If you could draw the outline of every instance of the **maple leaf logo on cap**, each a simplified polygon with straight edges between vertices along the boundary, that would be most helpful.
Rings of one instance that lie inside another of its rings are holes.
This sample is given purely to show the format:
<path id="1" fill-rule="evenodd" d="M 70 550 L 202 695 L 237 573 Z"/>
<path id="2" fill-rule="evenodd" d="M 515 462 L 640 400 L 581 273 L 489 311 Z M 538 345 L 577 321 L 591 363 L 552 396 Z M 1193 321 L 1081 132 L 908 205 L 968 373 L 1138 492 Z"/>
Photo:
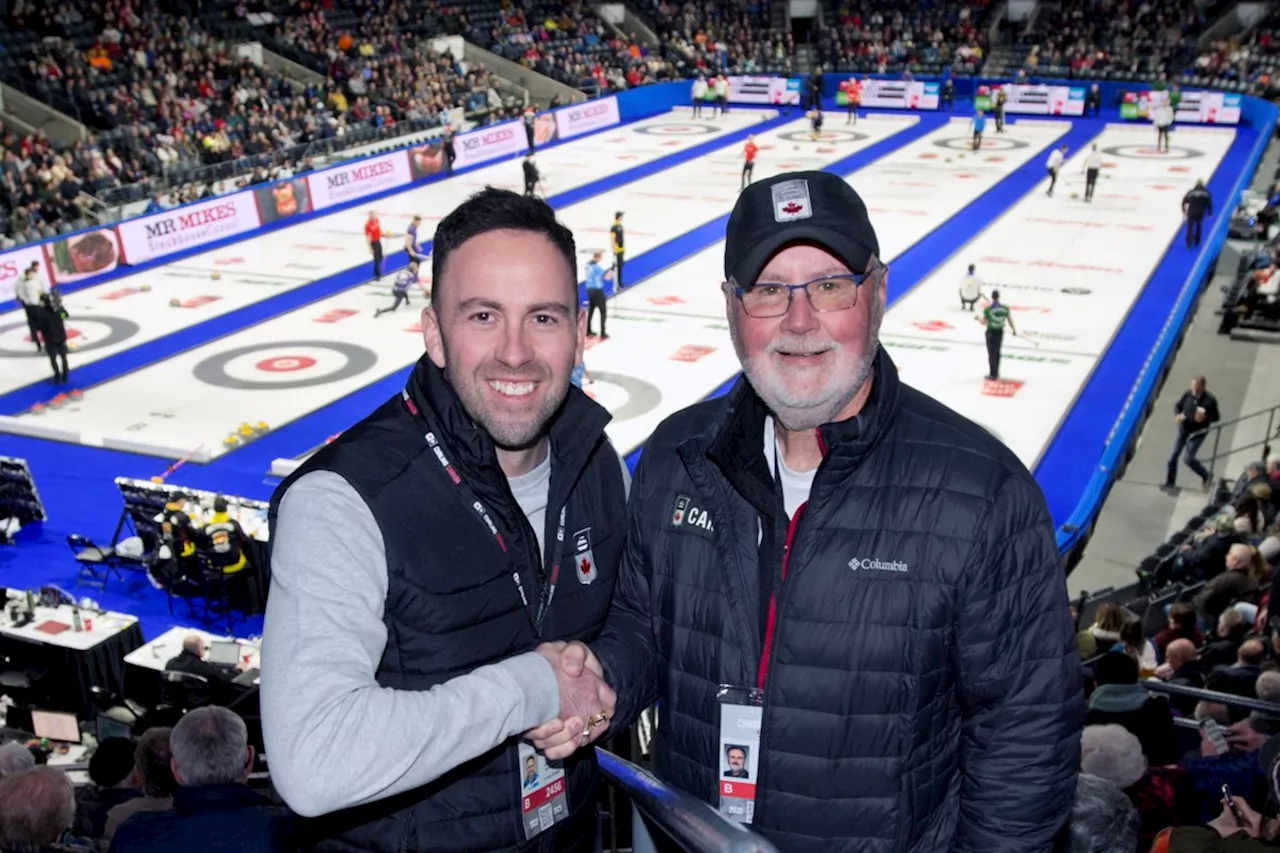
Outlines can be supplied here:
<path id="1" fill-rule="evenodd" d="M 774 218 L 776 222 L 786 222 L 812 217 L 812 204 L 807 180 L 798 179 L 780 182 L 770 187 L 774 210 Z"/>

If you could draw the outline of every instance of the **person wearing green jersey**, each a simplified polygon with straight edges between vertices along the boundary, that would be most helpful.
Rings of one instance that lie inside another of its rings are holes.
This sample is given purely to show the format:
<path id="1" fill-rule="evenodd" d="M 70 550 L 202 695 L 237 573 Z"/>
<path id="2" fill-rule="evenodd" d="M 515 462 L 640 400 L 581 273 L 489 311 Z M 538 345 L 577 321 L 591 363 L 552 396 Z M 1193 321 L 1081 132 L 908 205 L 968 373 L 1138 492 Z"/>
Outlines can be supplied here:
<path id="1" fill-rule="evenodd" d="M 993 290 L 991 296 L 992 301 L 983 309 L 982 317 L 974 318 L 986 328 L 986 342 L 989 364 L 989 374 L 985 377 L 991 381 L 999 378 L 999 366 L 1004 329 L 1006 324 L 1016 337 L 1017 331 L 1009 309 L 999 302 L 999 290 Z"/>

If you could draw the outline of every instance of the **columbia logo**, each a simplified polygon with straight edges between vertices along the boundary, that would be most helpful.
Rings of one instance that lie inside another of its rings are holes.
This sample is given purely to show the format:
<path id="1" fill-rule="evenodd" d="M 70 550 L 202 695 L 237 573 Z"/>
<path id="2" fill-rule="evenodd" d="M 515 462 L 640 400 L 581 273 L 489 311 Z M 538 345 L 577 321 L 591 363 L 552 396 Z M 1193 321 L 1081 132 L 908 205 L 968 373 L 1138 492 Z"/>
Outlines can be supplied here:
<path id="1" fill-rule="evenodd" d="M 865 570 L 905 573 L 909 571 L 906 563 L 894 560 L 889 560 L 853 558 L 848 562 L 848 566 L 854 571 Z"/>

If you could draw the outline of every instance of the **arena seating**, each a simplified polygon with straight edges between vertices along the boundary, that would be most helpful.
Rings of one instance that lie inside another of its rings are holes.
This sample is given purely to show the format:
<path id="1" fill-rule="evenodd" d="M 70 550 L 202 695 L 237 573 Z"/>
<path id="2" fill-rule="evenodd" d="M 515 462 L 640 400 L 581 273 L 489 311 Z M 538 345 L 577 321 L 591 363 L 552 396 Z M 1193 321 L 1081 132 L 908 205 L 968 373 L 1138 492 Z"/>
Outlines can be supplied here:
<path id="1" fill-rule="evenodd" d="M 911 73 L 938 74 L 949 68 L 955 74 L 973 74 L 981 64 L 988 49 L 985 22 L 986 2 L 951 2 L 930 6 L 907 2 L 873 3 L 862 0 L 838 0 L 827 5 L 835 25 L 819 38 L 819 58 L 831 71 L 861 73 Z"/>

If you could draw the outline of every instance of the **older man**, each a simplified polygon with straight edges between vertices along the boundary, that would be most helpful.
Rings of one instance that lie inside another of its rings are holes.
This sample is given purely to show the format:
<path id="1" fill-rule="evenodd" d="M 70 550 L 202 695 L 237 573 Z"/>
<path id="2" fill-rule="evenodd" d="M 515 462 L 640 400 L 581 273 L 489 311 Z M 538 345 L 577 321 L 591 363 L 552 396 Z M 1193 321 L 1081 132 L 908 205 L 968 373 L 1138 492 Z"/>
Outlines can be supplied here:
<path id="1" fill-rule="evenodd" d="M 89 849 L 86 842 L 69 838 L 68 833 L 74 822 L 76 807 L 73 785 L 65 772 L 56 768 L 42 766 L 5 775 L 0 782 L 0 850 L 66 851 L 72 853 Z"/>
<path id="2" fill-rule="evenodd" d="M 886 300 L 886 271 L 865 204 L 848 184 L 830 173 L 783 174 L 746 188 L 728 221 L 723 291 L 732 338 L 746 376 L 727 395 L 677 413 L 657 428 L 643 456 L 631 494 L 629 532 L 615 600 L 604 632 L 589 648 L 572 643 L 560 657 L 563 671 L 601 673 L 618 694 L 615 725 L 626 724 L 656 699 L 663 704 L 654 750 L 657 774 L 754 827 L 784 851 L 1049 851 L 1068 818 L 1075 791 L 1083 704 L 1079 663 L 1054 531 L 1038 487 L 1020 461 L 987 432 L 904 384 L 877 338 Z M 584 740 L 578 720 L 535 731 L 534 740 L 555 756 Z M 745 747 L 748 781 L 722 778 L 720 761 L 730 743 Z"/>

